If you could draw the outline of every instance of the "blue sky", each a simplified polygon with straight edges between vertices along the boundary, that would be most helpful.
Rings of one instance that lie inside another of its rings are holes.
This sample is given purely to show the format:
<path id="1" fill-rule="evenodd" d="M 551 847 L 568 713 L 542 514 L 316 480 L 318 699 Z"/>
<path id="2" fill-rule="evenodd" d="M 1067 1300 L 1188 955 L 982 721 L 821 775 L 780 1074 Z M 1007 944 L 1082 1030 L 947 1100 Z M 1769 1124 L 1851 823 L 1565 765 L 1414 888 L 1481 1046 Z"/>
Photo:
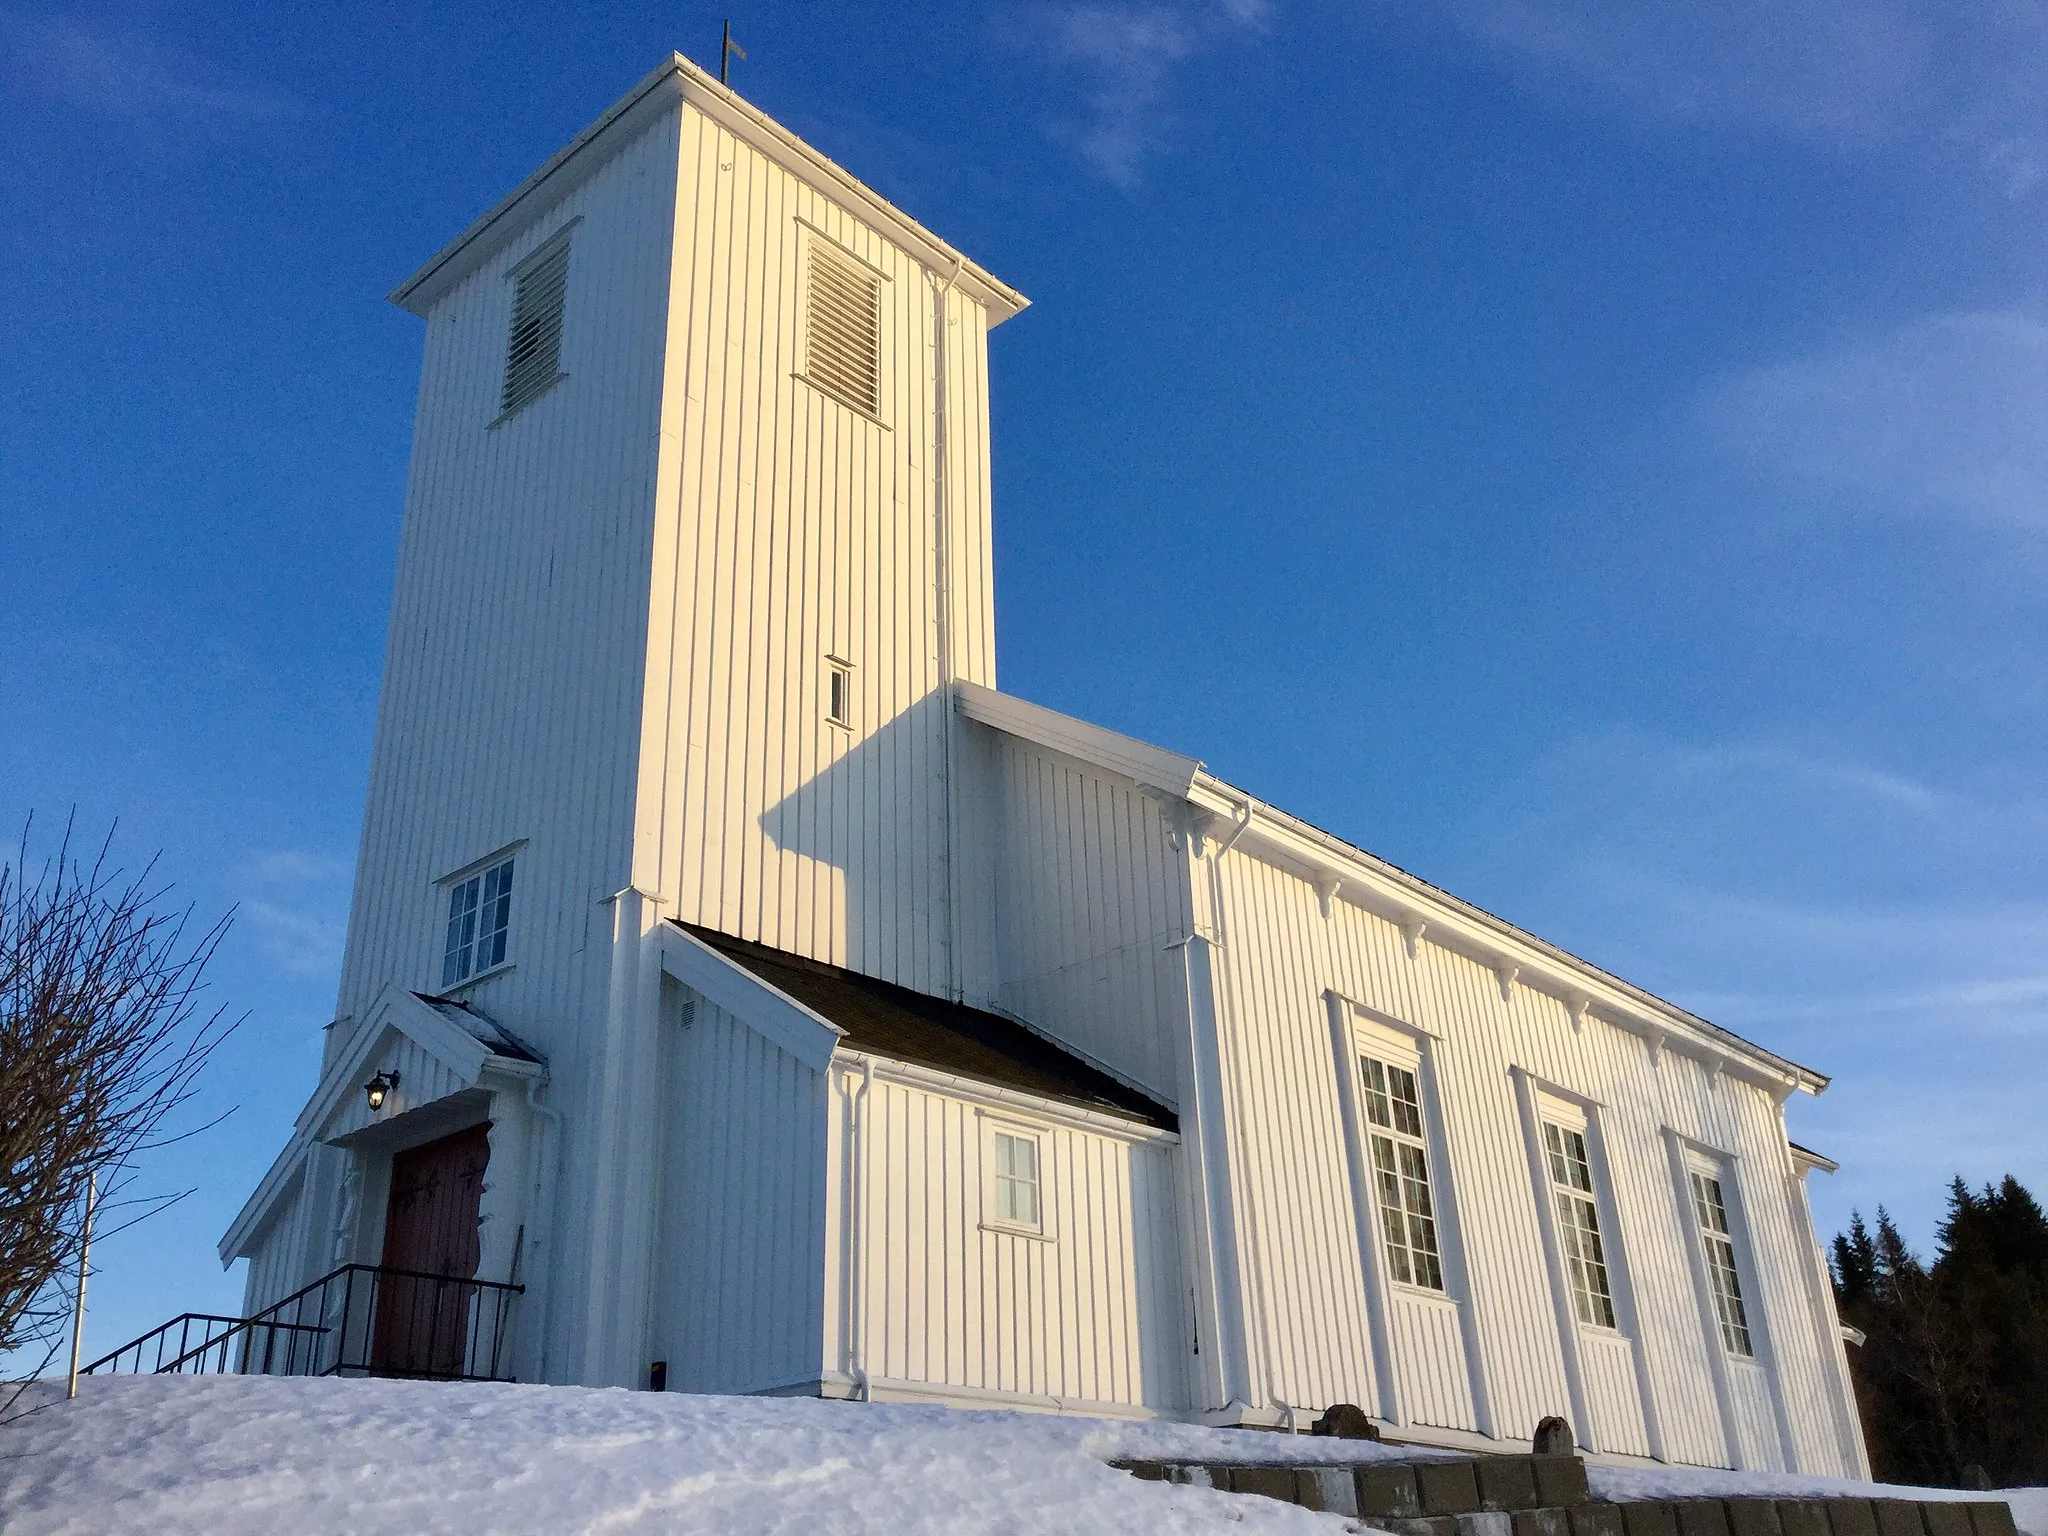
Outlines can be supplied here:
<path id="1" fill-rule="evenodd" d="M 748 4 L 736 87 L 1035 299 L 993 338 L 1001 684 L 1010 691 L 1204 757 L 1223 776 L 1684 1005 L 1835 1076 L 1823 1099 L 1794 1101 L 1793 1132 L 1846 1164 L 1813 1188 L 1823 1234 L 1884 1200 L 1925 1247 L 1949 1176 L 2016 1175 L 2048 1196 L 2048 890 L 2043 749 L 2048 732 L 2048 7 L 1888 0 L 1648 1 L 970 0 L 940 7 Z M 145 1184 L 191 1197 L 103 1249 L 88 1342 L 106 1348 L 176 1311 L 232 1308 L 241 1288 L 210 1255 L 310 1089 L 339 964 L 389 596 L 421 336 L 383 294 L 674 48 L 713 59 L 723 10 L 685 5 L 382 7 L 0 6 L 0 357 L 0 823 L 77 814 L 163 866 L 204 914 L 240 904 L 214 995 L 249 1021 L 219 1057 L 200 1109 L 231 1118 L 154 1161 Z"/>

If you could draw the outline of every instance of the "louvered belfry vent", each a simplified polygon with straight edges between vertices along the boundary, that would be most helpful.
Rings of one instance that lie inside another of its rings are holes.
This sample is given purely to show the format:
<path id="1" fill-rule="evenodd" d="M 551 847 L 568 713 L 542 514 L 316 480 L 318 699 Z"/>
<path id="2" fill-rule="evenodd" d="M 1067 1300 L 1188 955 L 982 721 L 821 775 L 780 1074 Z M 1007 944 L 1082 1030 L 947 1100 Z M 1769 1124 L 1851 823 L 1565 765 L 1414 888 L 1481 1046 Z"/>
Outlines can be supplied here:
<path id="1" fill-rule="evenodd" d="M 819 239 L 809 241 L 805 378 L 831 396 L 869 416 L 880 415 L 880 277 Z"/>
<path id="2" fill-rule="evenodd" d="M 553 385 L 560 378 L 559 359 L 570 245 L 565 237 L 536 255 L 517 276 L 501 406 L 501 420 L 513 414 Z"/>

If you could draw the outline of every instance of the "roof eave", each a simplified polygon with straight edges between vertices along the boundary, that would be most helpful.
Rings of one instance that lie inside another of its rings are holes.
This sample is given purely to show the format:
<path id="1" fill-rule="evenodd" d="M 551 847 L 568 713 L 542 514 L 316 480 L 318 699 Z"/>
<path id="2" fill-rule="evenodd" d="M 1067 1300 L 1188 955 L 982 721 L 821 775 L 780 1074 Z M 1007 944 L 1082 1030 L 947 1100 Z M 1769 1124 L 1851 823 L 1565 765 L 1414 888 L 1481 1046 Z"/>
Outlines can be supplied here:
<path id="1" fill-rule="evenodd" d="M 1308 848 L 1281 851 L 1299 856 L 1320 852 L 1413 895 L 1418 901 L 1448 912 L 1507 946 L 1532 951 L 1544 962 L 1568 974 L 1554 980 L 1568 988 L 1573 980 L 1584 981 L 1589 1004 L 1607 1003 L 1607 1012 L 1632 1008 L 1653 1016 L 1643 1023 L 1672 1026 L 1679 1037 L 1706 1036 L 1700 1043 L 1755 1064 L 1768 1078 L 1785 1083 L 1790 1090 L 1817 1095 L 1829 1086 L 1829 1077 L 1779 1055 L 1611 973 L 1340 838 L 1258 800 L 1204 770 L 1197 774 L 1189 800 L 1200 807 L 1205 796 L 1219 803 L 1202 808 L 1228 812 L 1240 809 L 1248 800 L 1253 807 L 1253 824 L 1247 834 L 1256 838 L 1260 819 Z M 1523 984 L 1535 983 L 1541 976 L 1523 976 Z"/>
<path id="2" fill-rule="evenodd" d="M 1024 309 L 1030 301 L 919 223 L 680 54 L 674 54 L 390 294 L 390 302 L 424 318 L 435 302 L 601 164 L 610 148 L 621 146 L 658 113 L 679 102 L 687 102 L 872 225 L 930 269 L 945 272 L 958 288 L 984 306 L 990 328 Z"/>

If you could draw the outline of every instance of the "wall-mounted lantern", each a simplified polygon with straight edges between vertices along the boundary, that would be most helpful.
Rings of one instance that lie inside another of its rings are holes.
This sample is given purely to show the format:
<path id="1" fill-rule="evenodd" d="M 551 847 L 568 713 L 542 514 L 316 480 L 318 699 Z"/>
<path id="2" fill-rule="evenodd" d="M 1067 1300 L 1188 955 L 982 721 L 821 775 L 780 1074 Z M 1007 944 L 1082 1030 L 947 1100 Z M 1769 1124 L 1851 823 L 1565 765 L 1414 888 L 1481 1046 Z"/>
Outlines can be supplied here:
<path id="1" fill-rule="evenodd" d="M 380 1111 L 389 1092 L 399 1084 L 399 1076 L 395 1071 L 389 1072 L 380 1071 L 365 1084 L 365 1092 L 368 1105 L 372 1112 Z"/>

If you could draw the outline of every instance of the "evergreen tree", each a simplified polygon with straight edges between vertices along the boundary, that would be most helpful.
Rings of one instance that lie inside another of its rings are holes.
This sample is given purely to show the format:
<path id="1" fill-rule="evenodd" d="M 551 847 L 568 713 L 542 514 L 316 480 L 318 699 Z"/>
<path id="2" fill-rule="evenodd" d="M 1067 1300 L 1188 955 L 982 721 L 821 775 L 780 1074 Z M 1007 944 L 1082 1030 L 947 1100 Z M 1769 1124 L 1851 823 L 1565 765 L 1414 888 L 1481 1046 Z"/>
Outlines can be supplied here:
<path id="1" fill-rule="evenodd" d="M 2048 1480 L 2048 1215 L 2012 1176 L 1973 1193 L 1959 1177 L 1953 1182 L 1933 1264 L 1922 1264 L 1881 1206 L 1873 1236 L 1858 1212 L 1832 1245 L 1832 1264 L 1841 1319 L 1866 1334 L 1865 1344 L 1849 1353 L 1874 1471 L 1886 1481 L 1961 1486 L 1966 1468 L 1981 1465 L 2001 1487 Z"/>
<path id="2" fill-rule="evenodd" d="M 1841 1306 L 1861 1305 L 1874 1295 L 1877 1278 L 1875 1247 L 1860 1212 L 1853 1212 L 1849 1232 L 1836 1235 L 1833 1244 L 1833 1271 L 1838 1300 Z"/>

